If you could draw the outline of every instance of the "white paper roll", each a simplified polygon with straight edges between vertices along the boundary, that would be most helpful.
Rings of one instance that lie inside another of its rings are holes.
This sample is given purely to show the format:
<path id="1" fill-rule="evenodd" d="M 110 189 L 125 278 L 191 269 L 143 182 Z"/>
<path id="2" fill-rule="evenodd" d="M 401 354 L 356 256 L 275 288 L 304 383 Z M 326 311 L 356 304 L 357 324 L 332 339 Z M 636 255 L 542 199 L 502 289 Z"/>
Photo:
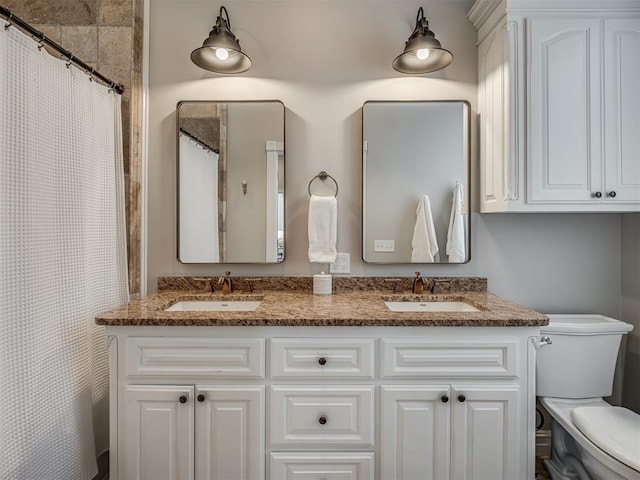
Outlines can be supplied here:
<path id="1" fill-rule="evenodd" d="M 313 293 L 316 295 L 332 295 L 332 276 L 328 274 L 317 274 L 313 276 Z"/>

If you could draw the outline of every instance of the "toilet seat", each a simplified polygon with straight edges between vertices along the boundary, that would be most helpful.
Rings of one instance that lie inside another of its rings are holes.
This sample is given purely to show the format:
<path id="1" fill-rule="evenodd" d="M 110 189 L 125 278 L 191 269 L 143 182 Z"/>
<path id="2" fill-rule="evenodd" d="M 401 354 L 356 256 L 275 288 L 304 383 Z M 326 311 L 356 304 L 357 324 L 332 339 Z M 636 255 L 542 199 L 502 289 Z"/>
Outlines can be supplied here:
<path id="1" fill-rule="evenodd" d="M 581 406 L 571 410 L 571 419 L 580 432 L 597 446 L 610 455 L 631 468 L 640 471 L 640 416 L 625 408 L 609 406 Z"/>
<path id="2" fill-rule="evenodd" d="M 571 411 L 577 408 L 593 407 L 609 409 L 613 407 L 601 398 L 571 399 L 548 397 L 538 397 L 541 403 L 552 417 L 585 452 L 592 457 L 617 474 L 617 476 L 611 475 L 602 475 L 593 478 L 600 478 L 609 479 L 613 478 L 629 480 L 640 480 L 640 469 L 631 467 L 608 453 L 593 442 L 582 433 L 572 420 L 571 415 Z"/>

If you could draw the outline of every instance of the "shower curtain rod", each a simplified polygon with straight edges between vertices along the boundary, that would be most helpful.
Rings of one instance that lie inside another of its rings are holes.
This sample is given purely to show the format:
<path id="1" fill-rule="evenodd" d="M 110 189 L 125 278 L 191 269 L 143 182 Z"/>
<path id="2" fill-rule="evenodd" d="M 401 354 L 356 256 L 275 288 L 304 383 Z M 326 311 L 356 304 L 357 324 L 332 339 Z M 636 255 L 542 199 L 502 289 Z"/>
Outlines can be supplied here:
<path id="1" fill-rule="evenodd" d="M 179 132 L 182 134 L 186 136 L 199 145 L 203 148 L 211 151 L 217 154 L 219 154 L 219 149 L 213 147 L 209 145 L 192 134 L 181 128 L 180 127 Z"/>
<path id="2" fill-rule="evenodd" d="M 86 73 L 92 78 L 98 79 L 120 95 L 125 90 L 123 85 L 119 84 L 100 73 L 76 57 L 71 53 L 23 20 L 16 16 L 7 8 L 0 6 L 0 15 L 10 23 L 4 25 L 5 30 L 14 24 L 19 27 L 41 43 L 49 46 L 66 58 L 68 64 L 72 63 Z"/>

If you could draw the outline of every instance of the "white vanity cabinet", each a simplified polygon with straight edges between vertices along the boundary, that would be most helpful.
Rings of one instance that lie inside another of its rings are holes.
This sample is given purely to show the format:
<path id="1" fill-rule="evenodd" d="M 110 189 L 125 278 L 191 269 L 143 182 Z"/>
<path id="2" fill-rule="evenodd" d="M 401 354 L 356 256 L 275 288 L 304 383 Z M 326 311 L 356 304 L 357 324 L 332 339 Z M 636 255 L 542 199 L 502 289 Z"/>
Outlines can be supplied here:
<path id="1" fill-rule="evenodd" d="M 118 385 L 111 383 L 112 395 L 111 409 L 117 411 L 117 421 L 110 422 L 112 439 L 117 438 L 117 446 L 111 448 L 111 456 L 115 456 L 117 465 L 111 464 L 112 478 L 131 479 L 179 479 L 246 480 L 264 477 L 265 390 L 264 381 L 265 340 L 261 338 L 205 338 L 128 335 L 111 338 L 110 353 L 111 373 L 119 378 Z M 261 383 L 251 382 L 261 378 Z"/>
<path id="2" fill-rule="evenodd" d="M 490 338 L 383 339 L 381 349 L 383 360 L 381 402 L 381 478 L 462 479 L 476 479 L 525 478 L 524 464 L 517 461 L 527 436 L 521 437 L 522 424 L 519 409 L 522 402 L 521 378 L 526 378 L 519 352 L 518 342 L 515 338 L 497 336 Z M 386 382 L 396 379 L 403 383 L 390 385 Z"/>
<path id="3" fill-rule="evenodd" d="M 208 386 L 131 385 L 126 388 L 126 402 L 122 409 L 125 447 L 124 478 L 165 479 L 183 479 L 204 478 L 220 480 L 261 478 L 263 473 L 264 397 L 264 387 Z"/>
<path id="4" fill-rule="evenodd" d="M 640 211 L 640 93 L 637 87 L 640 81 L 640 4 L 622 0 L 615 0 L 584 10 L 584 2 L 561 0 L 556 2 L 478 0 L 468 15 L 478 30 L 481 197 L 481 212 L 522 211 L 540 212 L 557 211 Z"/>
<path id="5" fill-rule="evenodd" d="M 160 479 L 383 480 L 444 479 L 534 479 L 535 351 L 533 339 L 540 335 L 537 327 L 135 327 L 109 326 L 111 381 L 111 480 Z"/>

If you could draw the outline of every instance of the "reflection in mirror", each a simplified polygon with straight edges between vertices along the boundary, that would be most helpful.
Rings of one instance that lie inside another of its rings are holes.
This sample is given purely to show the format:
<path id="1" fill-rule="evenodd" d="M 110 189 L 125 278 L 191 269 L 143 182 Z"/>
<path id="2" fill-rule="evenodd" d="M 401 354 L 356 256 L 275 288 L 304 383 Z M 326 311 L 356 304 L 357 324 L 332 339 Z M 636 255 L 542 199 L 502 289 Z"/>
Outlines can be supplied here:
<path id="1" fill-rule="evenodd" d="M 463 101 L 417 101 L 413 102 L 369 101 L 362 107 L 363 119 L 363 260 L 370 263 L 464 263 L 469 261 L 470 228 L 469 221 L 469 104 Z"/>
<path id="2" fill-rule="evenodd" d="M 178 150 L 178 261 L 185 263 L 280 263 L 285 257 L 284 166 L 284 105 L 278 101 L 235 102 L 181 101 L 177 108 Z"/>

